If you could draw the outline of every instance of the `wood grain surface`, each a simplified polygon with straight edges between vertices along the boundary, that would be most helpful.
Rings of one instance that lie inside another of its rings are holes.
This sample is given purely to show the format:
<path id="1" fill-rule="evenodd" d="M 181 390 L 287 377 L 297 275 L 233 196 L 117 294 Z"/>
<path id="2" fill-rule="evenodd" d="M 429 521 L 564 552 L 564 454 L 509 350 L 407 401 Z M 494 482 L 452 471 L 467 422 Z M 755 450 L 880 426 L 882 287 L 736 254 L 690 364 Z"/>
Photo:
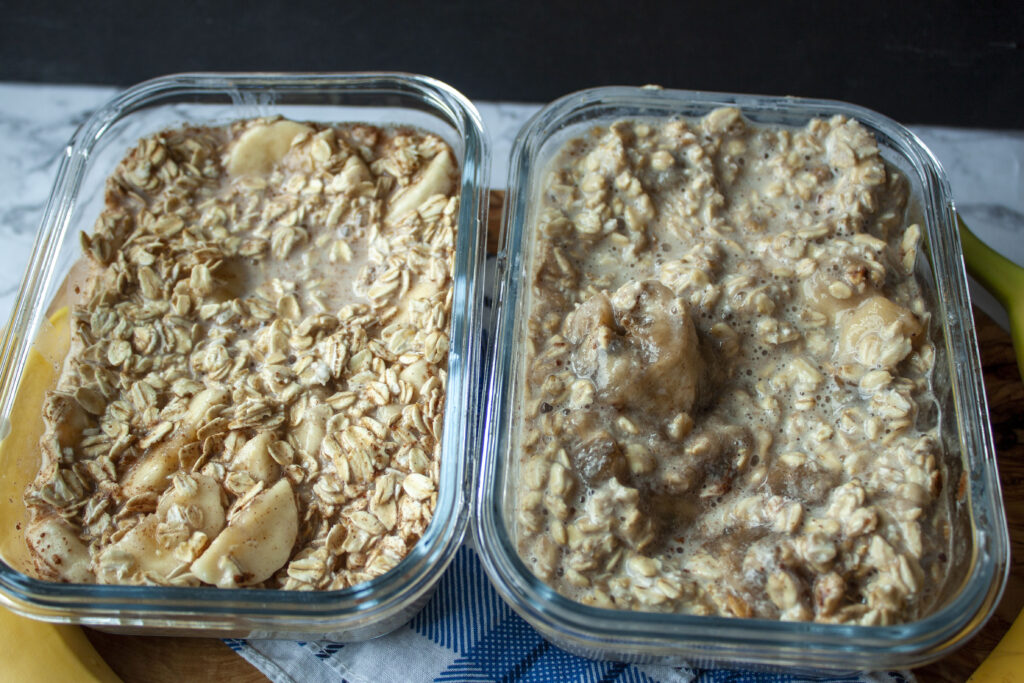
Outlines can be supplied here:
<path id="1" fill-rule="evenodd" d="M 125 635 L 113 634 L 85 628 L 85 635 L 111 668 L 126 683 L 168 683 L 201 682 L 263 683 L 268 680 L 263 674 L 218 639 Z"/>
<path id="2" fill-rule="evenodd" d="M 944 659 L 915 671 L 922 683 L 963 683 L 995 646 L 1024 606 L 1024 391 L 1009 335 L 978 308 L 974 312 L 1011 541 L 1011 569 L 1006 591 L 991 620 L 970 642 Z M 156 637 L 117 635 L 86 628 L 86 635 L 115 672 L 126 682 L 179 683 L 183 681 L 266 681 L 263 675 L 219 640 L 202 638 Z M 488 251 L 495 252 L 501 215 L 502 193 L 492 192 L 490 200 Z"/>

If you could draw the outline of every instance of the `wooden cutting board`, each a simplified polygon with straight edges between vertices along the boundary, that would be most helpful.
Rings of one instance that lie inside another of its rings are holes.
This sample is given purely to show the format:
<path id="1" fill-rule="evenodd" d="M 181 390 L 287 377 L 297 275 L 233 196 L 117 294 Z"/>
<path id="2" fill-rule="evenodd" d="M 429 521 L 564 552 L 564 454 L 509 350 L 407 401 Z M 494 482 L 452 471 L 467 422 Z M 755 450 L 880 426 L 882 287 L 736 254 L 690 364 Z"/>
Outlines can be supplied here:
<path id="1" fill-rule="evenodd" d="M 1024 448 L 1024 391 L 1009 335 L 978 308 L 974 312 L 1011 541 L 1011 569 L 1006 591 L 991 621 L 963 648 L 935 663 L 915 671 L 922 682 L 963 683 L 995 646 L 1024 606 Z M 86 635 L 114 671 L 126 682 L 170 683 L 230 680 L 245 683 L 267 680 L 261 673 L 219 640 L 203 638 L 155 637 L 117 635 L 86 628 Z M 503 192 L 492 192 L 491 197 L 488 244 L 490 253 L 496 250 Z"/>

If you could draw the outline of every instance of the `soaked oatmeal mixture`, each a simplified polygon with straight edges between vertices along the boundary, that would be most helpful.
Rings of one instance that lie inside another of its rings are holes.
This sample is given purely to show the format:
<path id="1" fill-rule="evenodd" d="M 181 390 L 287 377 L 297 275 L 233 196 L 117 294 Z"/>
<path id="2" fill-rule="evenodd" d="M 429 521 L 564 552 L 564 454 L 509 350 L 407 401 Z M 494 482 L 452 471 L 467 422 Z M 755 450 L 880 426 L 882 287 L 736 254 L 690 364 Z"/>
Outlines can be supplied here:
<path id="1" fill-rule="evenodd" d="M 727 107 L 696 121 L 621 121 L 567 142 L 548 167 L 530 258 L 522 402 L 518 417 L 519 478 L 515 521 L 519 552 L 535 574 L 563 594 L 587 604 L 625 609 L 860 624 L 886 624 L 914 619 L 930 609 L 949 572 L 951 525 L 947 478 L 930 380 L 936 350 L 928 334 L 930 317 L 914 274 L 921 229 L 907 220 L 908 183 L 884 163 L 872 134 L 852 119 L 813 120 L 801 130 L 755 126 Z"/>
<path id="2" fill-rule="evenodd" d="M 45 399 L 40 471 L 24 495 L 33 518 L 25 535 L 39 577 L 74 582 L 337 590 L 388 572 L 415 545 L 429 522 L 436 502 L 446 374 L 458 182 L 454 155 L 441 138 L 415 129 L 299 123 L 280 119 L 259 119 L 224 126 L 167 130 L 139 142 L 107 182 L 105 208 L 92 234 L 82 234 L 84 283 L 71 311 L 71 346 L 56 388 Z"/>

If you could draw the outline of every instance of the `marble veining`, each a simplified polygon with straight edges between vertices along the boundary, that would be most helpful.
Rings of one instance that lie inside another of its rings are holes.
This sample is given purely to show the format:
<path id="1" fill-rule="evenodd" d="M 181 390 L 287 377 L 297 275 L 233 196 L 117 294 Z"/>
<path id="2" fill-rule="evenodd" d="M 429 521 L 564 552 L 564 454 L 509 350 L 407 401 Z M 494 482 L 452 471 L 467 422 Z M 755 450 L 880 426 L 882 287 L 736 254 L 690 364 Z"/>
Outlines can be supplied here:
<path id="1" fill-rule="evenodd" d="M 65 145 L 91 112 L 109 100 L 117 91 L 110 87 L 0 84 L 0 245 L 0 320 L 8 320 Z M 975 232 L 994 248 L 1024 266 L 1024 132 L 955 129 L 939 127 L 910 126 L 943 164 L 950 178 L 955 203 Z M 534 104 L 476 102 L 491 142 L 490 184 L 496 188 L 506 187 L 511 146 L 521 127 L 541 106 Z M 971 293 L 977 303 L 1005 327 L 1007 318 L 995 300 L 972 284 Z"/>

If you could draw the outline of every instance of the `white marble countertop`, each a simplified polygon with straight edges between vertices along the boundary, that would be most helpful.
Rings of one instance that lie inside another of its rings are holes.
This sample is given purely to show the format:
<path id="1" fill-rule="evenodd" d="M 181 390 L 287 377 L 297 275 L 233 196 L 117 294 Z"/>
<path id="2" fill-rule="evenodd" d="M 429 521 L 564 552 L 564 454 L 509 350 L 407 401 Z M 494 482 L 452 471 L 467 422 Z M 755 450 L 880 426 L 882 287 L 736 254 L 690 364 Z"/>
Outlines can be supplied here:
<path id="1" fill-rule="evenodd" d="M 0 245 L 0 321 L 8 320 L 56 172 L 60 154 L 77 127 L 118 91 L 112 87 L 0 84 Z M 1024 261 L 1024 133 L 914 126 L 910 125 L 942 163 L 949 175 L 957 208 L 980 238 L 1021 265 Z M 505 186 L 510 149 L 518 130 L 540 105 L 476 102 L 492 142 L 491 184 L 497 188 Z M 977 303 L 1005 327 L 1006 315 L 993 299 L 972 284 L 972 295 Z"/>

